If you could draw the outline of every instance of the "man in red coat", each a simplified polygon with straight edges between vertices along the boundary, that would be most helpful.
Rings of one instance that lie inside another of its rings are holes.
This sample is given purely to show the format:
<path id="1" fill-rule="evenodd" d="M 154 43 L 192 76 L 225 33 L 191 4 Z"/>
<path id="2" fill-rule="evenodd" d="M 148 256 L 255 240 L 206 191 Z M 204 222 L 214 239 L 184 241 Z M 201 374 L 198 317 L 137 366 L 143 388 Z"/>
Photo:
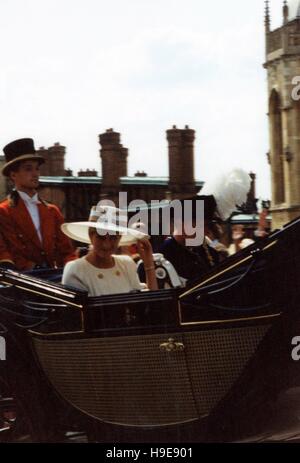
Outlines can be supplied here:
<path id="1" fill-rule="evenodd" d="M 3 150 L 5 155 L 6 163 L 2 170 L 3 175 L 10 178 L 14 184 L 15 188 L 11 195 L 4 201 L 0 203 L 0 266 L 21 271 L 30 270 L 36 268 L 52 268 L 61 267 L 67 262 L 75 258 L 73 247 L 70 241 L 62 232 L 60 228 L 64 220 L 59 208 L 42 200 L 37 193 L 40 171 L 40 165 L 46 161 L 35 152 L 33 139 L 28 138 L 16 140 L 5 146 Z"/>

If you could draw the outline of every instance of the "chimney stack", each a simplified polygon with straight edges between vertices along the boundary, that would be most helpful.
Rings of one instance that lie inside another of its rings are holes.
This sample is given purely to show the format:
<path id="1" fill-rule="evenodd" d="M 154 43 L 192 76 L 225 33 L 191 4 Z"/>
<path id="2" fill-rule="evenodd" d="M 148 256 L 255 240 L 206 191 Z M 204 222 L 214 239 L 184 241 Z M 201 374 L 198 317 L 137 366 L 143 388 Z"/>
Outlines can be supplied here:
<path id="1" fill-rule="evenodd" d="M 120 177 L 127 177 L 127 165 L 128 149 L 124 147 L 120 142 L 120 133 L 116 132 L 112 129 L 107 129 L 105 133 L 99 135 L 99 140 L 101 147 L 100 154 L 102 165 L 102 184 L 101 193 L 109 199 L 115 200 L 120 190 Z"/>
<path id="2" fill-rule="evenodd" d="M 45 163 L 40 165 L 40 175 L 43 176 L 50 176 L 50 163 L 48 149 L 47 149 L 43 146 L 37 150 L 37 154 L 41 156 L 45 159 Z"/>
<path id="3" fill-rule="evenodd" d="M 173 198 L 178 198 L 183 199 L 186 197 L 193 196 L 196 192 L 196 186 L 194 176 L 194 149 L 195 131 L 191 129 L 186 124 L 185 129 L 179 129 L 174 125 L 172 129 L 167 130 L 167 134 L 169 158 L 169 190 Z"/>
<path id="4" fill-rule="evenodd" d="M 54 176 L 64 176 L 65 174 L 65 156 L 66 150 L 65 146 L 59 145 L 61 144 L 57 141 L 54 145 L 48 148 L 48 155 L 49 171 L 49 175 Z"/>

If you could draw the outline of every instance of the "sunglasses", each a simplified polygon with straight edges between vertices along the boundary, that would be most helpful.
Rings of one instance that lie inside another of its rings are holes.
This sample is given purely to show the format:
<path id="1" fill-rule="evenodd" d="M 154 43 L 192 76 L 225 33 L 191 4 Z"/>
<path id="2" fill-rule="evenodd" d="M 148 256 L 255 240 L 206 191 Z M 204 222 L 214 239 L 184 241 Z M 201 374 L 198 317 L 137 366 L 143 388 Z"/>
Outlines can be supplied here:
<path id="1" fill-rule="evenodd" d="M 101 233 L 101 235 L 99 232 L 95 231 L 94 234 L 96 233 L 98 239 L 103 240 L 103 241 L 107 239 L 114 241 L 118 240 L 121 236 L 121 234 L 112 234 L 108 233 L 104 234 Z"/>

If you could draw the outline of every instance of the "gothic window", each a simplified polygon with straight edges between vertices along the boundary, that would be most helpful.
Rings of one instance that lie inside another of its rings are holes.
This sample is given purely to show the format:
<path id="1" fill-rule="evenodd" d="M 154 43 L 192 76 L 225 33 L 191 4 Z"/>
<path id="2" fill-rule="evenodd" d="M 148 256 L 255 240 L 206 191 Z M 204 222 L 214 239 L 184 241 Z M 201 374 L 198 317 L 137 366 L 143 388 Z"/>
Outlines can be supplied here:
<path id="1" fill-rule="evenodd" d="M 291 34 L 289 37 L 289 45 L 292 46 L 299 46 L 300 44 L 300 38 L 299 34 Z"/>

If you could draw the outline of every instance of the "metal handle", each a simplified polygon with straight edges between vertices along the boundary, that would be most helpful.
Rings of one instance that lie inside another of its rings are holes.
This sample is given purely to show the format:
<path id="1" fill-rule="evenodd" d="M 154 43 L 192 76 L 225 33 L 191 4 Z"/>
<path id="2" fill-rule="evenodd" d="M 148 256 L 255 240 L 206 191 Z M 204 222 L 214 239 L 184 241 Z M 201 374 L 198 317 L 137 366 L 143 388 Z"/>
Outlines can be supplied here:
<path id="1" fill-rule="evenodd" d="M 185 348 L 184 344 L 179 342 L 174 342 L 176 341 L 172 338 L 169 338 L 168 341 L 169 342 L 161 343 L 159 347 L 160 349 L 160 350 L 168 352 L 180 352 L 184 350 Z"/>

